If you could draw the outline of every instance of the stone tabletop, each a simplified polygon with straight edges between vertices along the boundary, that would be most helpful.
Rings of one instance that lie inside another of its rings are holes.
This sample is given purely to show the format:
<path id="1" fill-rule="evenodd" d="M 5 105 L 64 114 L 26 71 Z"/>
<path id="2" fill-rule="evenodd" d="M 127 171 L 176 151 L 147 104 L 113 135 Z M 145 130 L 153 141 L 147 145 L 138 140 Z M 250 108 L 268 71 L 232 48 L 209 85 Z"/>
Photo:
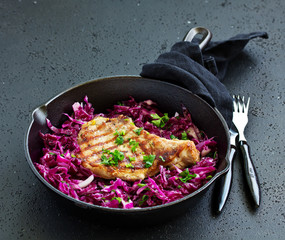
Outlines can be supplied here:
<path id="1" fill-rule="evenodd" d="M 284 144 L 285 62 L 284 57 L 285 21 L 285 2 L 281 0 L 255 0 L 251 1 L 209 0 L 194 1 L 186 0 L 173 1 L 129 0 L 85 0 L 81 1 L 63 0 L 1 0 L 0 5 L 0 183 L 0 239 L 137 239 L 177 239 L 284 239 L 285 231 L 285 201 Z M 264 31 L 268 33 L 269 39 L 253 39 L 239 56 L 231 62 L 224 83 L 231 94 L 240 94 L 251 98 L 249 113 L 249 123 L 246 129 L 246 135 L 251 147 L 252 158 L 259 176 L 262 196 L 261 205 L 256 211 L 252 208 L 243 177 L 240 152 L 234 162 L 234 173 L 232 189 L 227 203 L 221 216 L 214 216 L 211 211 L 211 200 L 212 191 L 208 191 L 200 203 L 180 216 L 162 224 L 131 226 L 127 222 L 122 226 L 116 226 L 110 218 L 110 224 L 103 224 L 95 215 L 91 218 L 57 200 L 57 197 L 41 184 L 31 171 L 25 157 L 24 146 L 24 137 L 31 119 L 31 114 L 34 109 L 66 89 L 95 78 L 116 75 L 138 75 L 143 65 L 154 61 L 158 55 L 169 50 L 174 43 L 182 40 L 187 30 L 197 26 L 204 26 L 212 31 L 214 41 L 223 40 L 241 33 Z"/>

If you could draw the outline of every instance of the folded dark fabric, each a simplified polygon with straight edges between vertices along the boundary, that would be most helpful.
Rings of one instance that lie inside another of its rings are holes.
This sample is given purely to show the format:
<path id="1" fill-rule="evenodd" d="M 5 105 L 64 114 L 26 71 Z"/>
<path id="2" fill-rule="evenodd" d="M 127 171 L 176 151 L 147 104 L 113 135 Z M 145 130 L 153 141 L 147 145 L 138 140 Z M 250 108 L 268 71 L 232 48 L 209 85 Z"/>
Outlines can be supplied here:
<path id="1" fill-rule="evenodd" d="M 240 34 L 234 37 L 224 41 L 214 42 L 210 42 L 202 52 L 197 43 L 193 42 L 179 42 L 173 45 L 170 52 L 161 54 L 155 62 L 144 65 L 140 74 L 143 77 L 167 81 L 185 88 L 196 94 L 209 103 L 212 107 L 216 107 L 224 117 L 229 127 L 231 126 L 232 118 L 232 98 L 223 83 L 221 82 L 225 76 L 229 62 L 239 54 L 250 40 L 257 37 L 268 38 L 267 32 L 255 32 L 248 34 Z"/>

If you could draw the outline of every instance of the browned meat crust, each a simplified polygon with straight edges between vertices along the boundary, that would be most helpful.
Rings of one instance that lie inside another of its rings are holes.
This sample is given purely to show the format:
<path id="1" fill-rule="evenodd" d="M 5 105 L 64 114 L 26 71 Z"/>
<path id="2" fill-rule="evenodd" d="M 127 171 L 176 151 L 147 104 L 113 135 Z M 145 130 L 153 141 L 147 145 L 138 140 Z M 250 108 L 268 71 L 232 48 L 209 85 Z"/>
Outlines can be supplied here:
<path id="1" fill-rule="evenodd" d="M 78 143 L 81 150 L 76 156 L 83 160 L 82 165 L 90 170 L 96 175 L 106 179 L 111 179 L 120 178 L 124 180 L 133 181 L 145 178 L 149 176 L 153 176 L 159 172 L 159 165 L 174 167 L 172 166 L 176 166 L 182 169 L 186 167 L 194 164 L 200 160 L 200 153 L 196 148 L 193 142 L 189 140 L 169 140 L 150 133 L 135 126 L 130 118 L 123 116 L 116 118 L 97 117 L 82 126 L 82 128 L 78 135 Z"/>

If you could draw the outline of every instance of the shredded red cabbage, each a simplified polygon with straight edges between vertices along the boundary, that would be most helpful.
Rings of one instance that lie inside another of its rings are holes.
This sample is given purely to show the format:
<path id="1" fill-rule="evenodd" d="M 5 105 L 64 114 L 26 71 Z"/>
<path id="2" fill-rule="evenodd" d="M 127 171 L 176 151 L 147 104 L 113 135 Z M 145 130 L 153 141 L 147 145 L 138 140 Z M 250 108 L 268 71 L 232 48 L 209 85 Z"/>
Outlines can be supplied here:
<path id="1" fill-rule="evenodd" d="M 106 113 L 95 114 L 91 104 L 86 96 L 83 103 L 74 102 L 72 115 L 65 114 L 67 119 L 60 128 L 55 128 L 47 118 L 47 124 L 52 133 L 39 133 L 44 142 L 43 155 L 35 165 L 37 169 L 47 182 L 65 194 L 84 202 L 105 207 L 126 209 L 150 207 L 171 202 L 181 198 L 195 191 L 209 181 L 216 170 L 215 166 L 217 160 L 216 143 L 213 138 L 209 138 L 193 124 L 190 114 L 185 107 L 182 107 L 182 116 L 177 113 L 173 116 L 168 118 L 163 127 L 153 123 L 153 113 L 163 118 L 164 114 L 159 111 L 156 104 L 150 100 L 140 102 L 136 102 L 132 97 L 128 100 L 116 105 Z M 130 182 L 119 179 L 113 180 L 107 180 L 96 176 L 88 169 L 81 166 L 81 160 L 74 155 L 80 150 L 77 141 L 77 136 L 83 124 L 97 116 L 114 117 L 122 114 L 131 117 L 137 127 L 143 127 L 146 131 L 168 139 L 173 138 L 193 140 L 201 155 L 201 161 L 195 165 L 186 169 L 173 168 L 173 171 L 160 165 L 160 173 L 155 176 L 134 182 Z"/>

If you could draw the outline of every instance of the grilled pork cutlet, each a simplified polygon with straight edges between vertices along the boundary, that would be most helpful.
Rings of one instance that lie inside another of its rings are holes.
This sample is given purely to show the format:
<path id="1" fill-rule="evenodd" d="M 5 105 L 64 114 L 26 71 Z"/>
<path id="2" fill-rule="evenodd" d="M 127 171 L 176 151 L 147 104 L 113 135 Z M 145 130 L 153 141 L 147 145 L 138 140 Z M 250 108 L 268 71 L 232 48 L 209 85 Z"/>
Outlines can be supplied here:
<path id="1" fill-rule="evenodd" d="M 96 175 L 106 179 L 111 179 L 120 178 L 124 180 L 133 181 L 153 176 L 159 172 L 159 165 L 174 167 L 172 166 L 176 166 L 181 169 L 196 164 L 200 159 L 200 153 L 196 148 L 193 142 L 189 140 L 171 140 L 160 137 L 135 126 L 132 119 L 121 115 L 116 118 L 95 117 L 94 119 L 84 124 L 78 135 L 78 143 L 81 150 L 76 156 L 82 160 L 82 165 L 92 171 Z"/>

